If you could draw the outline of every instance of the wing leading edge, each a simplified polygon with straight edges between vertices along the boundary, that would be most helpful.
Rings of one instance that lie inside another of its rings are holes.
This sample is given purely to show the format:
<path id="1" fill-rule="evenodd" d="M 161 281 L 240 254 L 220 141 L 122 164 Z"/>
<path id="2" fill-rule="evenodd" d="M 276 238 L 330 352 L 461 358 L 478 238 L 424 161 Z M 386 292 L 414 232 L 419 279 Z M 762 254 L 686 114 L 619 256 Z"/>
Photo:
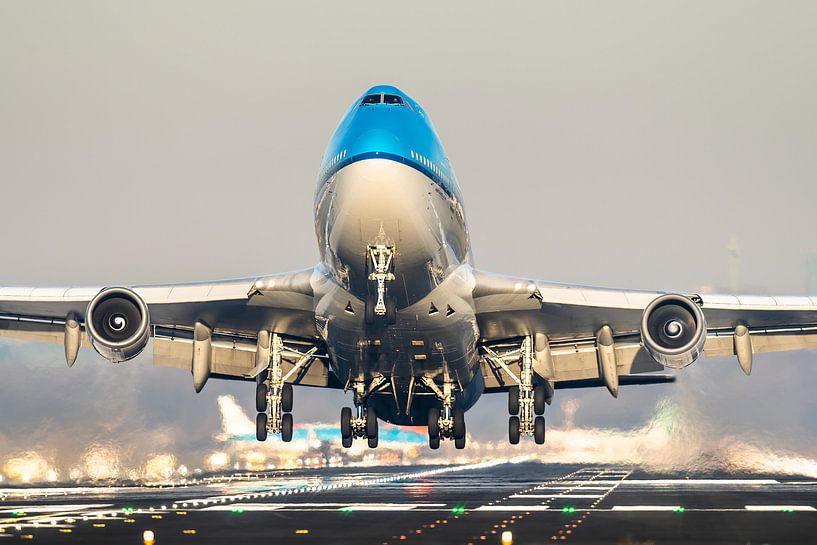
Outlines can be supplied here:
<path id="1" fill-rule="evenodd" d="M 616 373 L 619 378 L 661 370 L 665 367 L 654 360 L 644 347 L 640 331 L 642 315 L 649 304 L 665 292 L 612 289 L 544 282 L 474 271 L 474 301 L 483 345 L 490 346 L 527 336 L 541 335 L 547 339 L 551 368 L 538 369 L 540 376 L 558 385 L 604 379 L 599 334 L 606 325 L 612 334 L 611 349 L 615 352 Z M 699 294 L 685 294 L 700 306 L 706 321 L 706 337 L 703 350 L 705 356 L 738 356 L 742 367 L 747 374 L 751 371 L 751 354 L 817 348 L 817 298 L 808 297 Z M 489 358 L 482 361 L 487 390 L 504 390 L 508 386 Z M 621 379 L 621 384 L 633 382 Z"/>

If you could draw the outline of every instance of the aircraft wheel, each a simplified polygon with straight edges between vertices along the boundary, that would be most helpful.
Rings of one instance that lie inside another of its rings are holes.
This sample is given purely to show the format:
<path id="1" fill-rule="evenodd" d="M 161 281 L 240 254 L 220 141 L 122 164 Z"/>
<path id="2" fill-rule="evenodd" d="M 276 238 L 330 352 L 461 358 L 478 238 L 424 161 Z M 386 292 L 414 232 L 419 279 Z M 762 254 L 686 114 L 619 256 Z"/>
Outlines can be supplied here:
<path id="1" fill-rule="evenodd" d="M 518 415 L 520 408 L 520 394 L 518 386 L 513 386 L 508 389 L 508 410 L 510 415 Z"/>
<path id="2" fill-rule="evenodd" d="M 352 413 L 351 408 L 347 407 L 343 407 L 341 411 L 340 427 L 341 431 L 342 438 L 346 439 L 348 436 L 349 440 L 349 444 L 351 445 L 352 433 L 351 423 Z"/>
<path id="3" fill-rule="evenodd" d="M 433 450 L 435 450 L 439 448 L 440 444 L 440 438 L 441 437 L 438 436 L 434 437 L 429 437 L 429 447 Z"/>
<path id="4" fill-rule="evenodd" d="M 437 439 L 438 447 L 439 445 L 440 432 L 439 425 L 439 421 L 440 409 L 437 407 L 430 407 L 428 414 L 428 433 L 430 439 Z"/>
<path id="5" fill-rule="evenodd" d="M 369 448 L 376 448 L 378 445 L 378 438 L 376 435 L 373 437 L 369 437 L 367 440 Z"/>
<path id="6" fill-rule="evenodd" d="M 536 415 L 543 415 L 545 411 L 545 407 L 546 403 L 545 398 L 546 391 L 544 386 L 540 385 L 535 387 L 534 388 L 534 411 Z"/>
<path id="7" fill-rule="evenodd" d="M 377 445 L 378 429 L 378 424 L 375 410 L 372 408 L 368 408 L 366 412 L 366 432 L 367 436 L 370 440 L 373 439 L 375 440 L 375 446 Z M 371 447 L 371 440 L 370 445 Z"/>
<path id="8" fill-rule="evenodd" d="M 465 448 L 466 443 L 466 439 L 463 435 L 463 437 L 459 437 L 454 440 L 455 444 L 455 448 L 461 450 Z"/>
<path id="9" fill-rule="evenodd" d="M 262 413 L 266 412 L 267 408 L 267 397 L 268 389 L 265 383 L 258 383 L 256 389 L 256 408 L 257 412 Z"/>
<path id="10" fill-rule="evenodd" d="M 353 438 L 350 436 L 346 437 L 342 437 L 342 446 L 345 448 L 349 448 L 352 446 Z"/>
<path id="11" fill-rule="evenodd" d="M 372 300 L 371 295 L 366 298 L 365 305 L 364 314 L 365 324 L 369 325 L 373 324 L 375 320 L 375 316 L 374 309 L 375 304 Z"/>
<path id="12" fill-rule="evenodd" d="M 509 442 L 514 445 L 518 444 L 520 439 L 520 419 L 516 416 L 511 416 L 509 420 Z"/>
<path id="13" fill-rule="evenodd" d="M 262 442 L 267 439 L 267 426 L 268 418 L 266 413 L 258 413 L 256 420 L 256 437 L 258 441 Z"/>
<path id="14" fill-rule="evenodd" d="M 293 407 L 293 388 L 291 384 L 287 383 L 283 385 L 281 393 L 281 407 L 283 412 L 287 413 L 292 411 Z"/>
<path id="15" fill-rule="evenodd" d="M 541 416 L 536 416 L 534 423 L 534 435 L 535 443 L 540 445 L 545 443 L 545 419 Z"/>
<path id="16" fill-rule="evenodd" d="M 393 297 L 388 297 L 386 304 L 386 316 L 388 324 L 395 324 L 397 320 L 397 311 L 396 302 Z"/>
<path id="17" fill-rule="evenodd" d="M 466 429 L 464 417 L 464 411 L 460 408 L 455 408 L 453 415 L 453 435 L 455 439 L 464 439 L 466 433 Z"/>
<path id="18" fill-rule="evenodd" d="M 293 430 L 293 418 L 291 413 L 286 413 L 282 415 L 282 420 L 281 437 L 284 442 L 289 442 L 292 440 Z"/>

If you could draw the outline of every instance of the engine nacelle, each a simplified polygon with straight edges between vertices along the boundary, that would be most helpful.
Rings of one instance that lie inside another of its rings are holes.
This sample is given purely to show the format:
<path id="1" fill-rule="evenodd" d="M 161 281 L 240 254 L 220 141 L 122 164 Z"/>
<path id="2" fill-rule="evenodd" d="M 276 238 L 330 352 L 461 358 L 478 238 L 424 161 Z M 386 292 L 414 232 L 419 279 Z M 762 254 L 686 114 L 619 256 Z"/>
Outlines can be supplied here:
<path id="1" fill-rule="evenodd" d="M 700 307 L 688 297 L 676 294 L 667 294 L 658 297 L 650 303 L 643 313 L 641 325 L 642 342 L 650 354 L 657 362 L 667 367 L 678 369 L 689 365 L 698 359 L 703 349 L 706 338 L 706 324 L 704 315 Z"/>
<path id="2" fill-rule="evenodd" d="M 99 354 L 113 363 L 129 360 L 141 353 L 148 341 L 150 329 L 150 323 L 148 307 L 134 291 L 121 287 L 103 288 L 89 303 L 85 316 L 85 327 L 92 345 Z"/>

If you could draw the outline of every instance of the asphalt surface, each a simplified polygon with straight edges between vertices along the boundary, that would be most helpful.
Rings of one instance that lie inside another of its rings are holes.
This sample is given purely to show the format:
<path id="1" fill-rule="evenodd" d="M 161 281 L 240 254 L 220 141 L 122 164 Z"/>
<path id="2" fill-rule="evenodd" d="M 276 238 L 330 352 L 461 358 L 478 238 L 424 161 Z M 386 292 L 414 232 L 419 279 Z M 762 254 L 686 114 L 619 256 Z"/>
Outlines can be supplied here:
<path id="1" fill-rule="evenodd" d="M 219 475 L 173 487 L 91 487 L 5 488 L 0 491 L 0 542 L 144 544 L 146 531 L 152 532 L 155 544 L 257 543 L 296 544 L 501 544 L 503 532 L 511 532 L 513 545 L 561 542 L 593 544 L 658 544 L 719 543 L 750 544 L 817 543 L 817 479 L 746 474 L 658 475 L 633 467 L 571 466 L 504 460 L 464 466 L 372 468 L 338 468 L 286 471 L 264 474 Z"/>

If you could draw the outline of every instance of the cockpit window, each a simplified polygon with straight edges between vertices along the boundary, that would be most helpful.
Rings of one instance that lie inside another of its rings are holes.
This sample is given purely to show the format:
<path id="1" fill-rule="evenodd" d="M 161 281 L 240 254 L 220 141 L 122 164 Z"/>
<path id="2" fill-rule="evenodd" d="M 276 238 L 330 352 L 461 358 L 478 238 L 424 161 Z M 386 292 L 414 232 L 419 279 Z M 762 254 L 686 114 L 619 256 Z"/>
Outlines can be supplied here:
<path id="1" fill-rule="evenodd" d="M 396 105 L 405 105 L 403 98 L 398 95 L 388 94 L 372 94 L 364 97 L 361 102 L 361 105 L 383 104 Z"/>

